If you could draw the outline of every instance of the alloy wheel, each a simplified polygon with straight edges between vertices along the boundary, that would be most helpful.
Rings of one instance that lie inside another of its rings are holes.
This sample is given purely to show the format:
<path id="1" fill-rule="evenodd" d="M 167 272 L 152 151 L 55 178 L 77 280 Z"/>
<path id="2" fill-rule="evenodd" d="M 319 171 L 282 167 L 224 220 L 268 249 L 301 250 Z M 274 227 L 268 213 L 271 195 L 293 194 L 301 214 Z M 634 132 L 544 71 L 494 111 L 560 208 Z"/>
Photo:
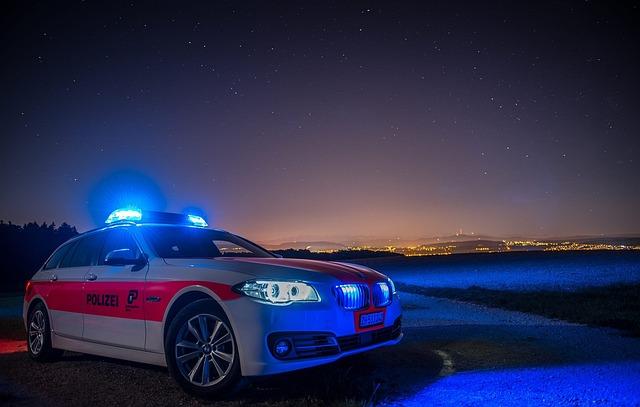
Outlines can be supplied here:
<path id="1" fill-rule="evenodd" d="M 223 380 L 230 373 L 235 357 L 235 343 L 230 329 L 225 322 L 213 315 L 207 314 L 199 314 L 186 321 L 180 329 L 176 337 L 175 346 L 175 357 L 178 368 L 183 377 L 191 383 L 198 386 L 212 386 Z"/>
<path id="2" fill-rule="evenodd" d="M 45 326 L 45 319 L 43 311 L 38 309 L 34 313 L 31 319 L 29 326 L 28 337 L 29 335 L 29 346 L 31 351 L 34 355 L 38 355 L 42 350 L 44 344 Z"/>

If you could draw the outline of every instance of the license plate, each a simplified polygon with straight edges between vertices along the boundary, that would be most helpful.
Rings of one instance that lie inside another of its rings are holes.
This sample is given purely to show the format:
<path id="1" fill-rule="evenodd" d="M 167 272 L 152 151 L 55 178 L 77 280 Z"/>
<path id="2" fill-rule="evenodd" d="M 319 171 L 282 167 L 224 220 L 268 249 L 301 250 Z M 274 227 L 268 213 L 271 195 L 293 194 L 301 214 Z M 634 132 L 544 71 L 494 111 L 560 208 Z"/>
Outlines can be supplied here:
<path id="1" fill-rule="evenodd" d="M 360 315 L 360 326 L 361 328 L 382 324 L 384 320 L 384 313 L 382 312 L 376 312 L 372 313 L 364 314 Z"/>

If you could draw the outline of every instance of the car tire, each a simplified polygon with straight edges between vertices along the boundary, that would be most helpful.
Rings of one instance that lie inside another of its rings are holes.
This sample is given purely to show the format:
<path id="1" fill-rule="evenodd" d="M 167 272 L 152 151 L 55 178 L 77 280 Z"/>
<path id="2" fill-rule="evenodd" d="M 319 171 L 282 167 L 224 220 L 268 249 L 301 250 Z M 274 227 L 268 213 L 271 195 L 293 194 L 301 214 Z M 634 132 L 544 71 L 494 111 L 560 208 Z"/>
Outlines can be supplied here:
<path id="1" fill-rule="evenodd" d="M 165 340 L 165 355 L 168 369 L 173 378 L 188 392 L 199 397 L 212 398 L 221 398 L 235 393 L 243 383 L 241 375 L 237 344 L 230 322 L 218 304 L 215 300 L 204 299 L 193 302 L 180 311 L 170 323 Z"/>
<path id="2" fill-rule="evenodd" d="M 27 325 L 27 351 L 32 359 L 40 362 L 51 361 L 60 357 L 64 351 L 52 348 L 50 322 L 47 310 L 43 303 L 38 302 L 31 310 L 28 316 Z"/>

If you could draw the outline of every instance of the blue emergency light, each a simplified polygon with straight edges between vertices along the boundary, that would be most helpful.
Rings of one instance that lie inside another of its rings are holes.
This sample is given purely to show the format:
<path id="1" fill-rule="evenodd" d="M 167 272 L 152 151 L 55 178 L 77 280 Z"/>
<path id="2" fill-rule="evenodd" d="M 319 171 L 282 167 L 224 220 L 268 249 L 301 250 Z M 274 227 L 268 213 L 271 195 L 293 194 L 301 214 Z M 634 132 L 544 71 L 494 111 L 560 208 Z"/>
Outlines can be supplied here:
<path id="1" fill-rule="evenodd" d="M 137 209 L 116 209 L 108 217 L 105 222 L 107 224 L 111 224 L 117 222 L 125 221 L 134 222 L 142 220 L 142 212 Z"/>
<path id="2" fill-rule="evenodd" d="M 187 220 L 195 226 L 206 227 L 209 225 L 207 223 L 201 216 L 189 214 L 187 216 Z"/>
<path id="3" fill-rule="evenodd" d="M 186 225 L 190 225 L 200 227 L 206 227 L 209 225 L 201 216 L 189 214 L 181 214 L 164 212 L 150 211 L 144 211 L 144 214 L 141 210 L 134 208 L 121 208 L 113 211 L 105 221 L 105 224 L 112 224 L 120 222 L 131 222 L 160 223 Z"/>

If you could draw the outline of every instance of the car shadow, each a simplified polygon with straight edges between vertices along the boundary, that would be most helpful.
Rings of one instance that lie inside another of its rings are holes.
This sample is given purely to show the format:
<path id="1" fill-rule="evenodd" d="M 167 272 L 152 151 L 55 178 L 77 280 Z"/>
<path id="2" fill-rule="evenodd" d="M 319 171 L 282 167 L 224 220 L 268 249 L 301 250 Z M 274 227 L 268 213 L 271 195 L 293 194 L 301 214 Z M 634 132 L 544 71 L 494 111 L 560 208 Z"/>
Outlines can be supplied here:
<path id="1" fill-rule="evenodd" d="M 411 339 L 411 332 L 407 332 L 409 338 L 394 346 L 379 348 L 362 354 L 346 357 L 330 364 L 298 371 L 263 377 L 249 378 L 240 390 L 228 396 L 225 401 L 235 403 L 263 403 L 288 404 L 296 400 L 302 402 L 313 404 L 337 403 L 342 404 L 352 402 L 359 405 L 366 401 L 398 396 L 422 387 L 438 378 L 443 366 L 443 360 L 440 354 L 419 341 Z M 67 363 L 81 364 L 87 371 L 98 368 L 106 362 L 112 367 L 119 366 L 123 369 L 132 369 L 144 371 L 151 376 L 158 374 L 168 376 L 166 368 L 127 361 L 71 352 L 66 352 L 60 365 Z M 162 392 L 181 391 L 173 382 L 171 386 L 163 386 Z M 199 400 L 200 403 L 208 404 L 212 400 Z"/>
<path id="2" fill-rule="evenodd" d="M 377 400 L 406 393 L 437 379 L 443 367 L 443 359 L 435 350 L 418 342 L 408 340 L 394 346 L 381 348 L 365 353 L 344 358 L 331 364 L 299 371 L 252 379 L 251 385 L 243 397 L 255 401 L 308 398 L 326 401 L 363 400 Z"/>

